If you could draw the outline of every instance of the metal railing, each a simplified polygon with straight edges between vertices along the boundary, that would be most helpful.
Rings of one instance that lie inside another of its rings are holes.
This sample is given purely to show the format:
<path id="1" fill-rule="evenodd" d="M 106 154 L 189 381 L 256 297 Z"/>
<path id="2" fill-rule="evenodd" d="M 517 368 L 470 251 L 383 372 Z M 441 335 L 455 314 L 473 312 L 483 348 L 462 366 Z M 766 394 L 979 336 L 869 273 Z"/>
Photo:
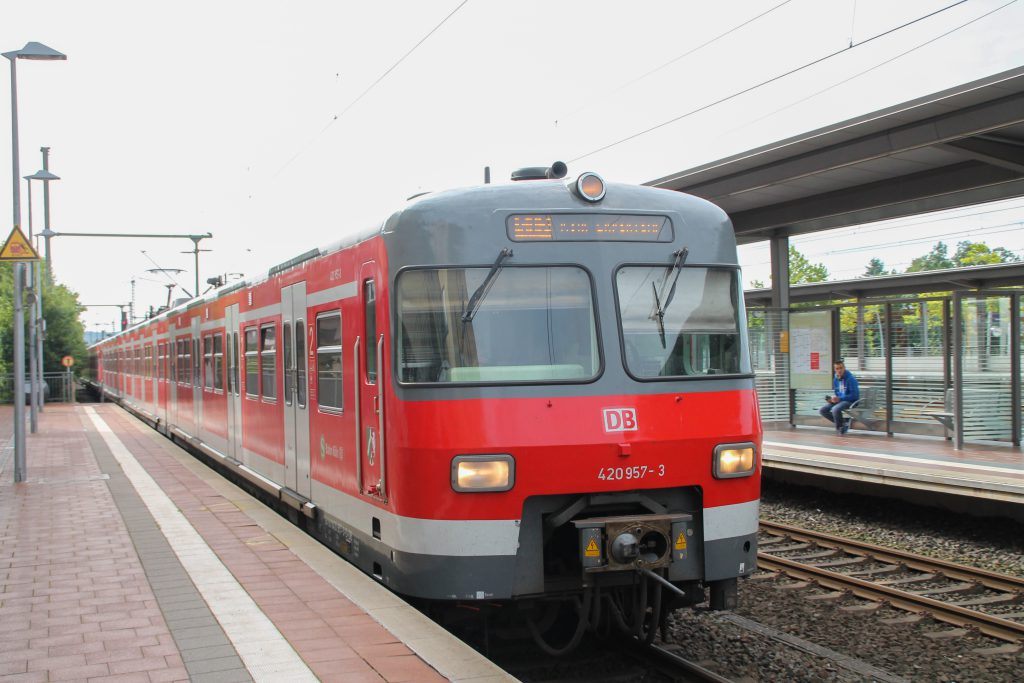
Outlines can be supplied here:
<path id="1" fill-rule="evenodd" d="M 74 374 L 62 372 L 50 372 L 43 375 L 44 386 L 43 392 L 44 402 L 74 402 L 77 383 Z M 14 374 L 0 375 L 0 403 L 6 404 L 14 402 Z M 25 378 L 25 400 L 28 401 L 29 377 Z"/>

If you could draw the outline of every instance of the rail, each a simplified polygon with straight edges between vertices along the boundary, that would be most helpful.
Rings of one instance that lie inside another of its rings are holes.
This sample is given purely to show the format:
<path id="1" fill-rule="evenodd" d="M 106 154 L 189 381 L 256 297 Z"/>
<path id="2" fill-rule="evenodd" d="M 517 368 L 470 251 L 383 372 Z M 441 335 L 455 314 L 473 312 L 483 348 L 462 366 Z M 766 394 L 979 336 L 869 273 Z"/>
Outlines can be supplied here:
<path id="1" fill-rule="evenodd" d="M 892 549 L 781 524 L 761 522 L 761 530 L 781 540 L 788 539 L 800 542 L 801 546 L 790 546 L 789 551 L 822 548 L 849 555 L 854 559 L 835 559 L 835 554 L 816 552 L 802 557 L 817 562 L 805 562 L 764 552 L 757 553 L 760 568 L 782 572 L 796 579 L 814 582 L 821 586 L 850 593 L 866 599 L 888 603 L 894 607 L 916 613 L 928 613 L 935 619 L 958 626 L 970 626 L 992 637 L 1011 642 L 1024 642 L 1024 624 L 971 608 L 967 605 L 947 602 L 916 592 L 886 585 L 885 580 L 876 581 L 835 570 L 829 567 L 849 567 L 863 560 L 892 565 L 921 573 L 920 577 L 902 583 L 925 582 L 943 578 L 963 582 L 959 585 L 928 593 L 954 595 L 967 592 L 979 586 L 1007 594 L 1006 601 L 1019 600 L 1024 590 L 1024 579 Z M 858 572 L 869 576 L 883 572 Z M 770 547 L 779 541 L 761 544 Z"/>

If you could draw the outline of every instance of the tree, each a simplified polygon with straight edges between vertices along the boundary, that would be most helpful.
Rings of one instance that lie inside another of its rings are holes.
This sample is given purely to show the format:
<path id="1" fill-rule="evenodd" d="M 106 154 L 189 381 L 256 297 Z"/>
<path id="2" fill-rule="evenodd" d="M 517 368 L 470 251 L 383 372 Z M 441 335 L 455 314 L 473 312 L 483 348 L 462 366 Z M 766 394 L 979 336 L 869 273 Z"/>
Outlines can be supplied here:
<path id="1" fill-rule="evenodd" d="M 79 319 L 79 314 L 85 309 L 78 303 L 77 294 L 63 285 L 47 282 L 44 277 L 43 290 L 43 317 L 46 322 L 46 336 L 44 342 L 43 362 L 44 372 L 59 372 L 64 370 L 60 360 L 67 354 L 74 357 L 77 368 L 84 368 L 87 362 L 87 354 L 84 339 L 84 327 Z M 10 373 L 13 369 L 13 266 L 9 263 L 2 263 L 0 267 L 0 373 Z M 27 363 L 30 354 L 27 346 L 30 336 L 27 325 L 25 338 L 26 344 L 25 358 Z M 30 316 L 30 310 L 26 301 L 26 322 Z"/>
<path id="2" fill-rule="evenodd" d="M 871 258 L 867 266 L 864 275 L 866 277 L 872 277 L 893 274 L 895 274 L 895 270 L 891 271 L 886 270 L 884 262 L 878 258 Z"/>
<path id="3" fill-rule="evenodd" d="M 1014 262 L 1021 261 L 1014 253 L 1002 247 L 991 248 L 982 242 L 961 241 L 957 245 L 957 250 L 951 259 L 948 255 L 948 247 L 941 241 L 934 245 L 929 253 L 913 260 L 907 272 L 917 272 L 930 270 Z"/>
<path id="4" fill-rule="evenodd" d="M 789 245 L 789 273 L 790 284 L 795 284 L 819 282 L 826 281 L 829 275 L 827 268 L 822 264 L 818 263 L 812 263 L 801 253 L 794 246 Z"/>
<path id="5" fill-rule="evenodd" d="M 43 364 L 45 372 L 59 372 L 64 370 L 60 360 L 65 356 L 70 355 L 75 359 L 75 368 L 81 370 L 87 367 L 87 353 L 84 337 L 84 327 L 79 317 L 84 308 L 79 303 L 77 294 L 63 285 L 52 283 L 43 283 L 43 316 L 46 322 L 46 337 L 44 341 Z"/>
<path id="6" fill-rule="evenodd" d="M 941 241 L 934 245 L 929 253 L 923 256 L 914 258 L 907 270 L 908 273 L 951 268 L 956 267 L 956 263 L 948 257 L 948 246 Z"/>
<path id="7" fill-rule="evenodd" d="M 1002 247 L 990 248 L 983 242 L 975 243 L 968 241 L 963 241 L 958 243 L 954 259 L 958 267 L 964 267 L 978 265 L 985 265 L 1009 262 L 1018 262 L 1019 258 L 1012 252 Z"/>

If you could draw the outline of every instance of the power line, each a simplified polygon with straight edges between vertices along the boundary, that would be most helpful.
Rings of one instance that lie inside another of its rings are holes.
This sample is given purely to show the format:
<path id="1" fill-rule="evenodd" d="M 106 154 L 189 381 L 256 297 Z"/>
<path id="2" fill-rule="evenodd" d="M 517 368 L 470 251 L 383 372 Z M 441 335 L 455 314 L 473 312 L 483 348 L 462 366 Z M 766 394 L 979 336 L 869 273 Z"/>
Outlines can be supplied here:
<path id="1" fill-rule="evenodd" d="M 832 58 L 838 55 L 852 50 L 941 13 L 968 1 L 958 0 L 951 4 L 898 26 L 879 33 L 852 46 L 848 46 L 807 63 L 709 103 L 701 106 L 656 125 L 571 159 L 570 162 L 575 162 L 659 129 L 688 117 L 755 90 Z M 1017 0 L 1010 0 L 1010 5 Z"/>
<path id="2" fill-rule="evenodd" d="M 604 94 L 601 99 L 606 99 L 679 61 L 699 51 L 708 46 L 788 4 L 793 0 L 784 0 L 784 1 L 720 34 L 652 69 Z M 591 105 L 589 101 L 560 119 L 571 117 Z M 559 120 L 555 120 L 556 126 Z"/>
<path id="3" fill-rule="evenodd" d="M 1016 2 L 1017 0 L 1010 1 L 965 23 L 955 27 L 946 32 L 917 45 L 882 62 L 798 100 L 746 123 L 741 128 L 746 127 L 794 107 L 875 70 L 922 48 L 995 13 Z"/>
<path id="4" fill-rule="evenodd" d="M 455 8 L 374 81 L 359 95 L 354 99 L 340 112 L 333 115 L 331 119 L 309 142 L 295 154 L 280 168 L 274 174 L 271 178 L 276 178 L 313 145 L 323 134 L 360 101 L 403 62 L 432 35 L 437 31 L 470 0 L 464 0 Z"/>
<path id="5" fill-rule="evenodd" d="M 866 228 L 862 226 L 856 226 L 848 228 L 840 228 L 836 230 L 848 230 L 841 237 L 848 238 L 878 232 L 908 228 L 923 225 L 936 224 L 942 222 L 957 220 L 965 220 L 974 217 L 1016 210 L 1024 208 L 1024 204 L 1017 204 L 1002 208 L 927 219 L 910 222 L 884 225 L 871 228 Z M 799 240 L 801 244 L 823 241 L 834 241 L 838 237 L 834 231 L 833 234 L 814 237 Z"/>

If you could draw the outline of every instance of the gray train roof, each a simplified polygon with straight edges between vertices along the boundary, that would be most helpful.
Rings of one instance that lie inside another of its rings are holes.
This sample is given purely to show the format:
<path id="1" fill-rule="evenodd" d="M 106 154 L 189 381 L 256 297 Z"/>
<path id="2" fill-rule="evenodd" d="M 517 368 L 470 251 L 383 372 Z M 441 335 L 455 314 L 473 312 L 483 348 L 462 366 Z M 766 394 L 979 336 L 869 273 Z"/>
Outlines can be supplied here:
<path id="1" fill-rule="evenodd" d="M 726 211 L 732 219 L 738 242 L 749 243 L 777 235 L 793 235 L 1016 197 L 1024 196 L 1024 66 L 865 115 L 654 180 L 645 184 L 685 192 L 709 199 Z"/>

